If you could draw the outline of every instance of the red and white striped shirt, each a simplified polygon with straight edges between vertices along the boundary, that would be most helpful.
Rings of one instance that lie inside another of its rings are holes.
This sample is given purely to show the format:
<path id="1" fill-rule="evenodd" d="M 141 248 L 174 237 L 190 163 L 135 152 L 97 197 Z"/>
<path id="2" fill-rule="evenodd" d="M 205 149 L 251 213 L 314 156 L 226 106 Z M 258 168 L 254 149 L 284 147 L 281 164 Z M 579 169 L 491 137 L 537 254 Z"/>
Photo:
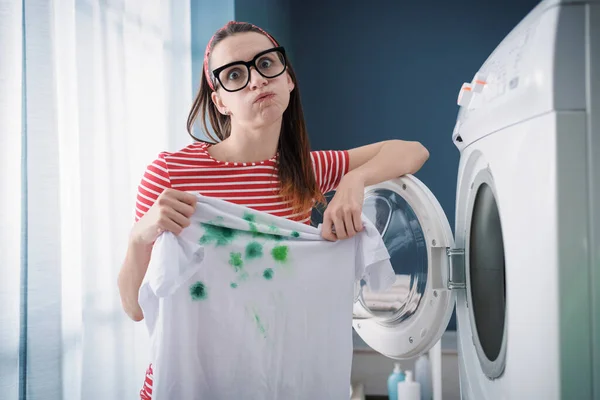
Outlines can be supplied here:
<path id="1" fill-rule="evenodd" d="M 175 153 L 163 152 L 147 167 L 138 189 L 135 220 L 139 220 L 148 210 L 165 189 L 170 188 L 211 197 L 215 197 L 271 214 L 303 223 L 310 223 L 311 209 L 295 215 L 291 207 L 279 194 L 280 184 L 277 173 L 277 157 L 254 163 L 236 163 L 219 161 L 210 156 L 207 149 L 212 145 L 199 142 L 190 145 Z M 335 189 L 349 168 L 349 155 L 347 151 L 314 151 L 310 153 L 316 180 L 320 190 L 324 194 Z M 152 364 L 146 371 L 145 384 L 140 392 L 141 400 L 151 400 L 153 379 Z"/>
<path id="2" fill-rule="evenodd" d="M 311 209 L 299 214 L 293 214 L 291 204 L 284 201 L 279 194 L 280 183 L 277 174 L 277 161 L 276 157 L 264 161 L 252 163 L 234 163 L 215 160 L 208 152 L 209 144 L 198 142 L 174 153 L 161 152 L 157 159 L 148 166 L 138 189 L 136 208 L 136 220 L 142 217 L 152 205 L 163 190 L 170 188 L 211 197 L 216 197 L 260 211 L 304 223 L 310 223 Z M 311 157 L 317 183 L 322 193 L 326 193 L 336 188 L 341 178 L 348 170 L 349 160 L 347 151 L 312 151 Z"/>

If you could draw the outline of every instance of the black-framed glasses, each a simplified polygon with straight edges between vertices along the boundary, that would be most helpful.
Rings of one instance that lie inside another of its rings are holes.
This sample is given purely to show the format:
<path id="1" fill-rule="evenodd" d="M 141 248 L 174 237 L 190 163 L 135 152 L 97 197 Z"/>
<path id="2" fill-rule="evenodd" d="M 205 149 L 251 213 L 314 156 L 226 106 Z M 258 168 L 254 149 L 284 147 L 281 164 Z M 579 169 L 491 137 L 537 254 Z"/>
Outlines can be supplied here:
<path id="1" fill-rule="evenodd" d="M 266 78 L 274 78 L 282 74 L 286 68 L 286 56 L 284 47 L 276 47 L 259 53 L 250 61 L 238 61 L 227 64 L 213 70 L 212 73 L 224 90 L 231 92 L 238 91 L 246 87 L 250 79 L 250 67 L 254 67 L 259 74 Z"/>

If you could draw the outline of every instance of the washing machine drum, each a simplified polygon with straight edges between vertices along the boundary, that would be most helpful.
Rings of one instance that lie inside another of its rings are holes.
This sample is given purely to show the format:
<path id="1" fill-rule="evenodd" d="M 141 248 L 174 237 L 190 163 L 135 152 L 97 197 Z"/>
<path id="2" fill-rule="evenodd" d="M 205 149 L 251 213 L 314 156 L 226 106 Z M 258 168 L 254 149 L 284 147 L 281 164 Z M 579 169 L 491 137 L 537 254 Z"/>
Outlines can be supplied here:
<path id="1" fill-rule="evenodd" d="M 404 177 L 366 188 L 363 212 L 381 233 L 391 258 L 391 262 L 396 273 L 396 281 L 390 289 L 382 292 L 372 292 L 363 281 L 356 287 L 354 309 L 354 328 L 360 337 L 373 349 L 389 357 L 400 359 L 412 358 L 429 350 L 441 337 L 446 328 L 453 311 L 455 299 L 451 286 L 453 279 L 452 260 L 463 255 L 453 255 L 454 242 L 449 223 L 438 201 L 423 183 L 413 176 Z"/>

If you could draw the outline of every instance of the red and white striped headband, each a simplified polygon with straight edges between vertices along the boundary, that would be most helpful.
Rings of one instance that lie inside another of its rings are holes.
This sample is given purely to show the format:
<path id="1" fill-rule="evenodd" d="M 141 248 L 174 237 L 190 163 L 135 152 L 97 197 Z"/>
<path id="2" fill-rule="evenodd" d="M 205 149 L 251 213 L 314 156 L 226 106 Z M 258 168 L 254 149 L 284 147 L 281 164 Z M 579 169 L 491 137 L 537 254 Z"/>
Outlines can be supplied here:
<path id="1" fill-rule="evenodd" d="M 225 26 L 221 28 L 212 36 L 207 45 L 205 51 L 203 67 L 205 76 L 209 86 L 213 91 L 215 90 L 212 77 L 209 71 L 208 63 L 210 51 L 211 46 L 214 39 L 217 34 L 218 33 L 225 29 L 229 26 L 235 24 L 246 24 L 243 22 L 233 21 L 229 21 Z M 250 24 L 251 25 L 262 33 L 269 38 L 274 45 L 278 47 L 278 44 L 272 36 L 262 29 L 256 25 Z"/>

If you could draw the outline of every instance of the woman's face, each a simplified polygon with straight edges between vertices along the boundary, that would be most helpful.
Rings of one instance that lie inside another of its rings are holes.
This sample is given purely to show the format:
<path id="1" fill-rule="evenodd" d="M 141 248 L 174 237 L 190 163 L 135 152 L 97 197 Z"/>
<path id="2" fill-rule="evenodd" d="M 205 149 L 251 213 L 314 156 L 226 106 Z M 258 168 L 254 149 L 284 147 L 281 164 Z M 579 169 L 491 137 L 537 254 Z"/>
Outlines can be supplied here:
<path id="1" fill-rule="evenodd" d="M 226 91 L 217 79 L 215 90 L 211 95 L 212 100 L 220 112 L 229 115 L 233 124 L 257 128 L 269 125 L 280 120 L 289 103 L 290 93 L 295 87 L 287 71 L 273 78 L 265 78 L 254 67 L 250 67 L 250 74 L 248 79 L 248 71 L 244 65 L 237 65 L 226 69 L 219 73 L 220 80 L 228 90 L 236 89 L 241 86 L 248 80 L 247 85 L 243 89 L 232 92 Z M 209 67 L 211 71 L 222 66 L 238 61 L 252 61 L 258 54 L 275 47 L 273 43 L 263 34 L 252 32 L 247 32 L 227 37 L 216 45 L 211 54 Z M 270 52 L 261 56 L 256 60 L 256 64 L 266 76 L 270 76 L 276 74 L 284 67 L 277 53 Z"/>

